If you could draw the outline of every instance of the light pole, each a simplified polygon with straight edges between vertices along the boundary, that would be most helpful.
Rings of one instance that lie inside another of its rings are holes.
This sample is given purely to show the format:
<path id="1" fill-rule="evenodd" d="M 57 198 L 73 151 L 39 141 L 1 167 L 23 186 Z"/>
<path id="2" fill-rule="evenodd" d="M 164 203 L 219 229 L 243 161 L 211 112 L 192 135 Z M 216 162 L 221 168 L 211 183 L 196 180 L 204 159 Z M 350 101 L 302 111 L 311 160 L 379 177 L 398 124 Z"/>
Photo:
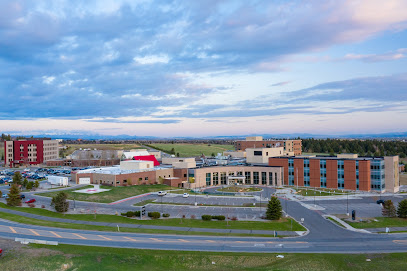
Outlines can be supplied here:
<path id="1" fill-rule="evenodd" d="M 349 216 L 348 203 L 348 194 L 350 194 L 346 192 L 347 198 L 347 216 Z"/>

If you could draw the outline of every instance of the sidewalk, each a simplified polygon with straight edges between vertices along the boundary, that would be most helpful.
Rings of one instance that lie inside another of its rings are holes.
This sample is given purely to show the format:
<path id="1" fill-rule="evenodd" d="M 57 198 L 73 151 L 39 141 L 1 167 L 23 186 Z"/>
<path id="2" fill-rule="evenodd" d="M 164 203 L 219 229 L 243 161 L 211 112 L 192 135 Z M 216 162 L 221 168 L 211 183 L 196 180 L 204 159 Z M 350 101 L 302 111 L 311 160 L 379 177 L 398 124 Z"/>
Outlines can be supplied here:
<path id="1" fill-rule="evenodd" d="M 130 228 L 149 229 L 180 231 L 195 232 L 227 233 L 250 234 L 261 234 L 274 235 L 275 231 L 259 230 L 252 230 L 224 229 L 202 228 L 181 227 L 167 226 L 144 225 L 140 224 L 111 223 L 105 222 L 97 222 L 87 221 L 68 219 L 64 219 L 44 216 L 28 213 L 12 210 L 0 208 L 0 212 L 18 215 L 35 219 L 50 221 L 55 222 L 78 224 L 93 225 L 97 226 L 120 227 Z M 286 231 L 276 231 L 279 236 L 301 236 L 304 232 Z"/>

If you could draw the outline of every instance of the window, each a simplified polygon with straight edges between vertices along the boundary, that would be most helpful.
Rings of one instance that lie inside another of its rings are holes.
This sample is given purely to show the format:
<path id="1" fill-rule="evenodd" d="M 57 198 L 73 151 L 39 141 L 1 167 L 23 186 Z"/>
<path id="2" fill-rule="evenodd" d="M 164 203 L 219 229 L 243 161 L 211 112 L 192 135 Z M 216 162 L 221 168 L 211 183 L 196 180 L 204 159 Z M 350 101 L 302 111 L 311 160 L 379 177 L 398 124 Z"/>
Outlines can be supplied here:
<path id="1" fill-rule="evenodd" d="M 262 156 L 262 151 L 254 151 L 254 156 Z"/>
<path id="2" fill-rule="evenodd" d="M 187 177 L 187 174 L 184 174 L 184 177 Z"/>
<path id="3" fill-rule="evenodd" d="M 214 172 L 213 175 L 213 185 L 218 185 L 219 183 L 219 173 L 218 172 Z"/>
<path id="4" fill-rule="evenodd" d="M 262 185 L 267 185 L 267 173 L 266 172 L 262 172 Z"/>
<path id="5" fill-rule="evenodd" d="M 221 178 L 220 176 L 221 180 L 221 184 L 226 185 L 226 172 L 221 172 Z"/>
<path id="6" fill-rule="evenodd" d="M 251 172 L 245 172 L 245 184 L 251 184 Z"/>
<path id="7" fill-rule="evenodd" d="M 206 173 L 206 186 L 210 186 L 211 184 L 211 173 Z"/>
<path id="8" fill-rule="evenodd" d="M 253 184 L 259 184 L 259 172 L 253 172 Z"/>
<path id="9" fill-rule="evenodd" d="M 269 185 L 273 185 L 273 172 L 269 172 Z"/>
<path id="10" fill-rule="evenodd" d="M 145 177 L 145 180 L 148 180 L 148 177 Z"/>

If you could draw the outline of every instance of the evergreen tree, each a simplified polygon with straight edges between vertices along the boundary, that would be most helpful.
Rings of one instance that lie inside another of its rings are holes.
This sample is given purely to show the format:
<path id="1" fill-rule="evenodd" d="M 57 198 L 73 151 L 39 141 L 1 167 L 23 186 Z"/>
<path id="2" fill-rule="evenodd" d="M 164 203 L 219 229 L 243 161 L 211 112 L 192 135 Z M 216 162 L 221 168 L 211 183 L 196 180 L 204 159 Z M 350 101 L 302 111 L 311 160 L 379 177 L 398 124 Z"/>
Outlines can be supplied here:
<path id="1" fill-rule="evenodd" d="M 10 189 L 9 192 L 7 200 L 6 198 L 7 204 L 7 205 L 12 206 L 20 206 L 21 204 L 21 200 L 20 191 L 17 185 L 15 184 L 13 184 Z"/>
<path id="2" fill-rule="evenodd" d="M 382 214 L 383 216 L 388 217 L 396 217 L 396 209 L 392 201 L 390 200 L 386 200 L 383 205 Z"/>
<path id="3" fill-rule="evenodd" d="M 274 197 L 271 197 L 270 201 L 269 201 L 266 213 L 266 218 L 270 220 L 278 220 L 281 218 L 282 214 L 282 207 L 280 202 L 278 198 L 273 196 Z"/>
<path id="4" fill-rule="evenodd" d="M 28 184 L 28 182 L 27 178 L 24 178 L 24 182 L 23 180 L 22 186 L 26 188 Z"/>
<path id="5" fill-rule="evenodd" d="M 17 170 L 14 174 L 13 179 L 13 184 L 16 184 L 17 186 L 22 184 L 23 181 L 21 173 L 18 171 Z"/>
<path id="6" fill-rule="evenodd" d="M 26 187 L 26 189 L 31 190 L 33 188 L 34 184 L 34 183 L 35 182 L 32 181 L 28 182 L 28 183 Z"/>
<path id="7" fill-rule="evenodd" d="M 55 206 L 54 207 L 56 211 L 61 213 L 63 212 L 67 212 L 67 211 L 69 207 L 69 203 L 67 200 L 68 194 L 67 194 L 63 192 L 59 192 L 56 196 L 52 198 L 51 206 Z"/>
<path id="8" fill-rule="evenodd" d="M 40 185 L 39 181 L 37 179 L 34 183 L 34 188 L 36 188 L 37 189 Z"/>
<path id="9" fill-rule="evenodd" d="M 400 201 L 398 205 L 397 212 L 398 217 L 403 218 L 407 218 L 407 199 L 403 199 L 405 200 Z"/>

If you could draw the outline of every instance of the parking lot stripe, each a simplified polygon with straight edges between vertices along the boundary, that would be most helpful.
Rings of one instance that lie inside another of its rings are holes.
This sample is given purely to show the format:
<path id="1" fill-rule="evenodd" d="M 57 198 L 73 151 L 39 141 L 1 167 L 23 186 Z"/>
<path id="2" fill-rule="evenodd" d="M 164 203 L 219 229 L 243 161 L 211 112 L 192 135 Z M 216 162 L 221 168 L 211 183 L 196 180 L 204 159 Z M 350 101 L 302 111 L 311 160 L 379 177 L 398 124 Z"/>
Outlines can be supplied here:
<path id="1" fill-rule="evenodd" d="M 189 241 L 182 239 L 176 239 L 182 242 L 189 242 Z"/>
<path id="2" fill-rule="evenodd" d="M 101 235 L 97 235 L 97 236 L 107 240 L 113 240 L 111 239 Z"/>
<path id="3" fill-rule="evenodd" d="M 205 240 L 205 241 L 213 243 L 216 243 L 216 241 L 210 240 Z"/>
<path id="4" fill-rule="evenodd" d="M 74 235 L 82 239 L 88 239 L 78 234 L 74 233 L 71 233 Z"/>
<path id="5" fill-rule="evenodd" d="M 51 233 L 57 237 L 61 238 L 63 237 L 58 234 L 52 231 L 49 232 Z"/>
<path id="6" fill-rule="evenodd" d="M 155 241 L 160 242 L 163 241 L 156 238 L 150 238 L 148 239 Z"/>
<path id="7" fill-rule="evenodd" d="M 10 228 L 9 226 L 10 230 L 14 233 L 18 233 L 14 230 L 14 228 L 10 226 Z"/>
<path id="8" fill-rule="evenodd" d="M 128 237 L 122 237 L 131 241 L 136 241 L 138 240 Z"/>
<path id="9" fill-rule="evenodd" d="M 37 236 L 40 236 L 40 234 L 39 234 L 35 231 L 31 229 L 28 229 Z"/>

